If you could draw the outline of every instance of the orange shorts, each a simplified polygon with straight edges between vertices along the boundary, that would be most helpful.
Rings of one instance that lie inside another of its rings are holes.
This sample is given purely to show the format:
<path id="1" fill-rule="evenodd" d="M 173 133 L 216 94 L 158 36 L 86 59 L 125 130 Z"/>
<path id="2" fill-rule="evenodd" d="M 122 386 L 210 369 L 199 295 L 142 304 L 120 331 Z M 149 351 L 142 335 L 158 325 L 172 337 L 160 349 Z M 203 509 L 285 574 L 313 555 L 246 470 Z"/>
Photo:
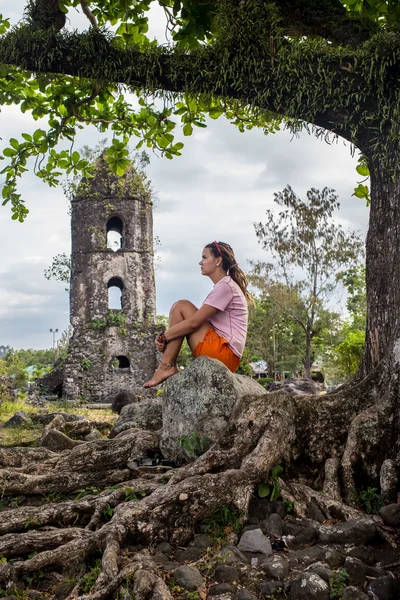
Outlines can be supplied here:
<path id="1" fill-rule="evenodd" d="M 198 343 L 192 355 L 196 358 L 200 356 L 206 356 L 210 358 L 215 358 L 223 363 L 233 372 L 235 372 L 239 366 L 240 362 L 240 358 L 236 355 L 234 353 L 229 346 L 227 341 L 218 335 L 212 327 L 206 333 L 202 342 Z"/>

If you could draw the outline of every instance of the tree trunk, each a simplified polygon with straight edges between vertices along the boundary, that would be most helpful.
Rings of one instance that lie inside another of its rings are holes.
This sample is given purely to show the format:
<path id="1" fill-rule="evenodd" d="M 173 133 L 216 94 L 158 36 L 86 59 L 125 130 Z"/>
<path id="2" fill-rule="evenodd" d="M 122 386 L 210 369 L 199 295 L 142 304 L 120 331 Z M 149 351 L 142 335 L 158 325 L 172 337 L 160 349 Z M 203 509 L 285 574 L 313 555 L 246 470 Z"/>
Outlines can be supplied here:
<path id="1" fill-rule="evenodd" d="M 366 344 L 362 371 L 363 375 L 370 373 L 383 360 L 387 361 L 393 370 L 398 370 L 400 361 L 400 255 L 399 251 L 400 241 L 400 180 L 398 176 L 395 182 L 386 169 L 372 163 L 370 167 L 371 179 L 371 201 L 369 229 L 366 244 L 367 303 L 368 307 L 366 335 Z"/>
<path id="2" fill-rule="evenodd" d="M 309 327 L 307 325 L 306 336 L 306 348 L 304 365 L 305 373 L 305 377 L 310 378 L 311 378 L 311 334 L 309 330 Z"/>

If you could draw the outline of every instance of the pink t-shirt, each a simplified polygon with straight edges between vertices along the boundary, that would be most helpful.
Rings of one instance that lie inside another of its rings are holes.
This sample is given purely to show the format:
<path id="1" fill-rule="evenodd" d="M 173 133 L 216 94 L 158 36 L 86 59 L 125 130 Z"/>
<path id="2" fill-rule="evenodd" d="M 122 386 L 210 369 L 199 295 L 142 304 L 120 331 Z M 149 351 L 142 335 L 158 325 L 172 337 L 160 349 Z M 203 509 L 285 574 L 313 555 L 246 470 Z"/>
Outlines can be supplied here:
<path id="1" fill-rule="evenodd" d="M 202 303 L 218 309 L 218 312 L 209 319 L 210 324 L 219 336 L 224 338 L 228 343 L 234 354 L 241 358 L 243 353 L 247 334 L 248 320 L 248 310 L 246 298 L 238 285 L 234 282 L 230 276 L 225 276 L 215 284 L 213 289 Z"/>

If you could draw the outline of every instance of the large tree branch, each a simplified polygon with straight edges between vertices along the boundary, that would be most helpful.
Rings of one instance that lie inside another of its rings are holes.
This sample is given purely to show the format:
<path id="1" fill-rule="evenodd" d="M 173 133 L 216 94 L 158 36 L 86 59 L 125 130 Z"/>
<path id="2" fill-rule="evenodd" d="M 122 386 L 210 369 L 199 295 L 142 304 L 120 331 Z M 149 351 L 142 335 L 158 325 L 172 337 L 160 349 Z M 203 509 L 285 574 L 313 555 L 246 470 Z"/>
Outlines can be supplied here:
<path id="1" fill-rule="evenodd" d="M 112 35 L 101 31 L 53 33 L 27 27 L 19 27 L 0 39 L 0 60 L 3 65 L 13 65 L 34 73 L 64 74 L 85 79 L 123 84 L 135 90 L 160 91 L 218 97 L 237 100 L 243 104 L 277 115 L 305 121 L 332 131 L 355 143 L 363 130 L 362 119 L 376 112 L 376 91 L 369 88 L 362 69 L 362 56 L 357 58 L 353 51 L 336 50 L 330 47 L 295 42 L 279 39 L 272 59 L 270 46 L 256 44 L 257 40 L 250 39 L 245 54 L 243 50 L 243 39 L 240 48 L 235 48 L 232 40 L 225 45 L 221 42 L 199 48 L 190 52 L 160 47 L 141 52 L 135 47 L 122 48 L 113 43 Z M 392 75 L 391 87 L 398 85 L 398 76 Z M 392 62 L 391 73 L 397 72 Z M 318 100 L 319 96 L 325 99 L 323 104 Z"/>

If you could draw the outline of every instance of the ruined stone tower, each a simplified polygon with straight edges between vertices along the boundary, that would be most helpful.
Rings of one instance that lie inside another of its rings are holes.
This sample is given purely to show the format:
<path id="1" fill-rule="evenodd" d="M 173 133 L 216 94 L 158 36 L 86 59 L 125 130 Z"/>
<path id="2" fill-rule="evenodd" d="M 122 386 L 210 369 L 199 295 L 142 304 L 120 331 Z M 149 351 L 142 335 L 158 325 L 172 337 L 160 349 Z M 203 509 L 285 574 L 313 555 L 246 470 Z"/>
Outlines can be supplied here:
<path id="1" fill-rule="evenodd" d="M 153 254 L 152 205 L 150 195 L 140 175 L 132 167 L 121 177 L 112 174 L 103 157 L 97 160 L 94 179 L 80 181 L 77 194 L 72 201 L 72 217 L 71 221 L 72 239 L 70 300 L 70 319 L 73 330 L 64 372 L 63 397 L 67 399 L 82 399 L 93 402 L 108 402 L 121 390 L 138 388 L 153 374 L 156 364 L 154 341 L 155 293 Z"/>

